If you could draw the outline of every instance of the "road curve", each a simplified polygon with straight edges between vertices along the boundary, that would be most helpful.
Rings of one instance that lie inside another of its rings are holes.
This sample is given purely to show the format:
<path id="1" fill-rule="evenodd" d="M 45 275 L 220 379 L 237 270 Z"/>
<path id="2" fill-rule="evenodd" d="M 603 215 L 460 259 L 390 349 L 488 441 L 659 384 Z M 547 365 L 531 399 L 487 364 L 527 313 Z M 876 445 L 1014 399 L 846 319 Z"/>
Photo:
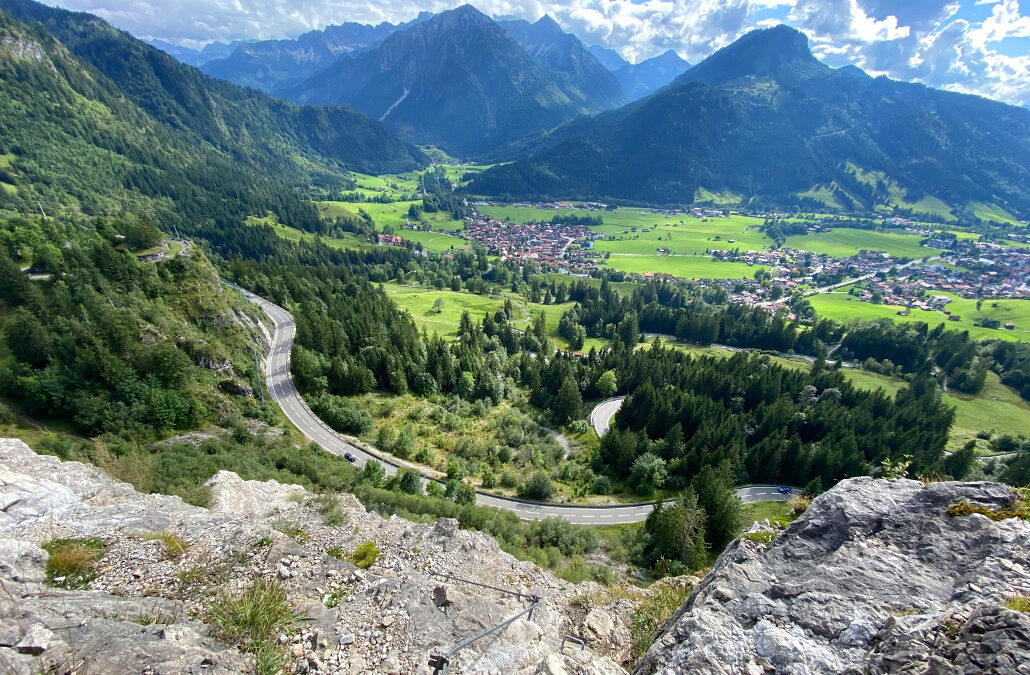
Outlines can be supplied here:
<path id="1" fill-rule="evenodd" d="M 265 362 L 266 387 L 273 400 L 278 403 L 286 417 L 310 440 L 315 442 L 327 451 L 340 456 L 348 452 L 357 458 L 355 464 L 362 466 L 371 459 L 380 461 L 388 474 L 393 474 L 404 465 L 421 473 L 424 481 L 439 479 L 427 475 L 418 467 L 383 457 L 370 448 L 360 447 L 329 427 L 308 408 L 293 383 L 290 372 L 290 354 L 296 330 L 292 316 L 284 309 L 234 284 L 225 282 L 261 307 L 274 323 L 270 350 Z M 524 520 L 539 520 L 550 517 L 562 518 L 574 524 L 589 525 L 623 524 L 643 521 L 654 507 L 652 503 L 594 506 L 568 505 L 530 502 L 477 491 L 477 504 L 511 511 Z M 780 494 L 776 486 L 758 485 L 737 488 L 736 492 L 744 503 L 789 499 L 789 495 Z"/>
<path id="2" fill-rule="evenodd" d="M 591 411 L 588 418 L 589 422 L 599 437 L 605 435 L 610 429 L 609 422 L 612 416 L 616 414 L 621 408 L 625 400 L 626 396 L 619 396 L 606 399 L 595 406 Z"/>

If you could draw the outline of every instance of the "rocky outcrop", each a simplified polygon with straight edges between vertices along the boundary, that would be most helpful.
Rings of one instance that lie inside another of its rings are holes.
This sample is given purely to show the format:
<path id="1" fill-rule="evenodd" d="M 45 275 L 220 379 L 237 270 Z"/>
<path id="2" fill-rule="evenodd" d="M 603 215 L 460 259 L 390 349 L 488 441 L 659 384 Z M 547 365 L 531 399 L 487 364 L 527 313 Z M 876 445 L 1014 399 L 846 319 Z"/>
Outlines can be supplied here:
<path id="1" fill-rule="evenodd" d="M 254 657 L 219 642 L 208 622 L 213 597 L 246 588 L 260 578 L 281 587 L 301 619 L 293 633 L 280 635 L 290 673 L 430 673 L 427 658 L 526 608 L 526 600 L 443 577 L 437 573 L 543 597 L 537 611 L 454 656 L 449 673 L 481 673 L 614 675 L 625 672 L 608 653 L 627 650 L 619 644 L 605 645 L 606 651 L 560 647 L 563 636 L 583 634 L 579 596 L 602 589 L 594 583 L 574 586 L 501 551 L 495 539 L 460 529 L 449 519 L 428 526 L 368 512 L 354 497 L 317 498 L 298 486 L 247 481 L 223 471 L 209 480 L 212 508 L 193 507 L 174 497 L 140 494 L 91 466 L 36 454 L 19 441 L 0 439 L 0 632 L 0 664 L 13 673 L 63 672 L 132 673 L 237 673 L 254 671 Z M 47 542 L 89 537 L 103 542 L 104 551 L 85 587 L 66 590 L 46 580 Z M 615 640 L 630 634 L 621 616 L 597 613 L 588 624 Z M 381 552 L 370 567 L 360 570 L 349 562 L 351 552 L 371 540 Z"/>
<path id="2" fill-rule="evenodd" d="M 767 545 L 743 536 L 730 546 L 684 606 L 671 619 L 636 668 L 637 673 L 897 673 L 1030 673 L 1030 615 L 1004 608 L 1005 600 L 1030 593 L 1030 523 L 1015 517 L 996 521 L 980 514 L 949 516 L 948 506 L 963 501 L 997 511 L 1017 498 L 1007 486 L 989 483 L 921 483 L 916 481 L 857 478 L 844 481 L 815 500 L 806 512 Z"/>

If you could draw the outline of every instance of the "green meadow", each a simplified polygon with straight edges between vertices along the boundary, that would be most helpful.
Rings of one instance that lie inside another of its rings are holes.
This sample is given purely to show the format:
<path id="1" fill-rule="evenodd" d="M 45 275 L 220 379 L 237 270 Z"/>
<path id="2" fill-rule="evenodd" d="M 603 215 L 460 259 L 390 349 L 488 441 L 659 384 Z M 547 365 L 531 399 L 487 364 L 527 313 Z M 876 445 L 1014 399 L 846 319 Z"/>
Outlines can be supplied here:
<path id="1" fill-rule="evenodd" d="M 245 223 L 249 225 L 270 225 L 278 236 L 284 239 L 292 241 L 312 241 L 316 240 L 316 235 L 287 226 L 280 225 L 272 215 L 261 218 L 250 216 Z M 341 249 L 353 249 L 368 248 L 374 245 L 360 236 L 352 233 L 345 233 L 340 237 L 332 237 L 324 236 L 320 237 L 321 241 L 328 246 Z"/>
<path id="2" fill-rule="evenodd" d="M 764 270 L 768 268 L 760 265 L 751 266 L 742 262 L 717 262 L 706 256 L 686 256 L 629 254 L 623 255 L 613 253 L 607 261 L 608 266 L 627 273 L 645 273 L 650 272 L 671 274 L 678 277 L 690 279 L 736 279 L 753 276 L 758 270 Z"/>
<path id="3" fill-rule="evenodd" d="M 839 321 L 858 319 L 870 321 L 885 318 L 900 322 L 923 322 L 932 328 L 943 323 L 950 329 L 968 330 L 971 336 L 977 339 L 998 339 L 1014 341 L 1030 341 L 1030 299 L 984 300 L 980 311 L 976 311 L 976 300 L 961 298 L 953 294 L 946 294 L 954 299 L 947 307 L 953 314 L 961 317 L 956 321 L 950 321 L 942 312 L 913 309 L 906 317 L 896 314 L 902 307 L 890 305 L 879 305 L 861 301 L 847 294 L 847 286 L 837 291 L 812 296 L 808 299 L 816 312 L 822 316 Z M 996 319 L 1003 324 L 1010 322 L 1014 324 L 1015 330 L 985 328 L 974 325 L 975 321 L 984 317 Z"/>
<path id="4" fill-rule="evenodd" d="M 920 258 L 939 255 L 940 250 L 920 246 L 919 242 L 924 238 L 919 235 L 896 232 L 879 232 L 868 230 L 845 228 L 838 228 L 826 233 L 813 233 L 791 236 L 786 239 L 785 245 L 798 250 L 844 258 L 857 255 L 860 250 L 883 251 L 895 257 Z"/>
<path id="5" fill-rule="evenodd" d="M 410 286 L 404 286 L 392 283 L 383 285 L 389 297 L 395 301 L 400 308 L 409 312 L 418 326 L 425 329 L 430 335 L 436 333 L 447 339 L 456 339 L 462 313 L 468 311 L 474 323 L 480 323 L 485 312 L 494 313 L 503 309 L 505 299 L 498 297 L 478 295 L 465 292 L 456 292 L 448 290 L 436 290 Z M 438 298 L 444 302 L 441 311 L 437 312 L 434 306 Z"/>

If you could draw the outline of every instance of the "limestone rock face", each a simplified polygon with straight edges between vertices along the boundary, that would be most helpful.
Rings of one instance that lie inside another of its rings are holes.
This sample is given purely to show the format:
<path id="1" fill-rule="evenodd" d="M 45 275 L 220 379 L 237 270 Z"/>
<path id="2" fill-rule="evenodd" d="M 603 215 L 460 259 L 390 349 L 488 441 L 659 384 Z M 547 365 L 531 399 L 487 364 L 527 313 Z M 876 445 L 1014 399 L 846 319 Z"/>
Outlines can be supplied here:
<path id="1" fill-rule="evenodd" d="M 236 473 L 220 472 L 209 481 L 212 508 L 193 507 L 176 497 L 140 494 L 91 466 L 36 454 L 18 440 L 0 440 L 0 630 L 0 671 L 29 675 L 44 672 L 228 674 L 255 672 L 254 657 L 219 642 L 209 620 L 212 598 L 250 587 L 258 578 L 280 586 L 301 619 L 294 634 L 280 636 L 288 673 L 430 673 L 427 659 L 522 611 L 530 594 L 544 599 L 532 614 L 452 657 L 449 672 L 527 675 L 537 672 L 601 675 L 626 673 L 608 650 L 627 652 L 628 628 L 596 611 L 594 624 L 613 627 L 605 650 L 560 647 L 563 636 L 580 632 L 578 597 L 602 590 L 596 583 L 573 585 L 501 551 L 495 539 L 461 529 L 449 518 L 428 526 L 369 512 L 351 495 L 337 497 L 343 525 L 327 526 L 317 500 L 300 486 L 242 480 Z M 103 542 L 104 552 L 84 588 L 64 589 L 47 582 L 48 541 L 89 537 Z M 381 553 L 368 569 L 358 569 L 348 562 L 353 550 L 371 540 Z M 469 584 L 464 579 L 524 593 L 523 599 Z M 168 537 L 182 544 L 168 550 Z"/>
<path id="2" fill-rule="evenodd" d="M 996 510 L 1016 498 L 1007 486 L 990 483 L 921 483 L 916 481 L 857 478 L 844 481 L 816 499 L 808 510 L 767 546 L 742 538 L 731 544 L 682 608 L 671 618 L 635 670 L 639 673 L 885 673 L 889 672 L 950 673 L 985 672 L 1030 673 L 1030 615 L 1003 608 L 1005 599 L 1030 592 L 1030 523 L 1014 518 L 995 522 L 982 515 L 948 516 L 948 506 L 962 500 Z"/>

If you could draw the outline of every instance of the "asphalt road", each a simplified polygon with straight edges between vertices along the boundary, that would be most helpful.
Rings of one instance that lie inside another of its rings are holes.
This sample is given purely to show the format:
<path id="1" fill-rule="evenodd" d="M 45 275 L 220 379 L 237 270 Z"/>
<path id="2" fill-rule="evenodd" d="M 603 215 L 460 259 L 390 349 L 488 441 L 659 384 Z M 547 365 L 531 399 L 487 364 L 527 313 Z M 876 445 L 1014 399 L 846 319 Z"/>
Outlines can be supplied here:
<path id="1" fill-rule="evenodd" d="M 356 459 L 355 464 L 360 467 L 373 458 L 380 461 L 388 474 L 393 474 L 402 466 L 413 468 L 423 475 L 423 481 L 436 480 L 414 466 L 387 459 L 373 452 L 357 446 L 324 424 L 307 406 L 293 384 L 290 372 L 290 353 L 296 330 L 292 316 L 282 308 L 232 284 L 229 284 L 261 307 L 275 324 L 271 348 L 265 363 L 266 386 L 271 396 L 280 406 L 287 418 L 309 439 L 317 443 L 327 451 L 340 456 L 349 451 Z M 575 524 L 600 525 L 630 523 L 643 521 L 654 507 L 651 503 L 630 505 L 585 506 L 537 503 L 502 497 L 477 491 L 477 504 L 511 511 L 524 520 L 539 520 L 550 517 L 558 517 Z M 789 495 L 780 494 L 776 486 L 749 486 L 736 489 L 743 503 L 788 499 Z M 609 415 L 603 419 L 606 428 Z"/>
<path id="2" fill-rule="evenodd" d="M 587 419 L 599 437 L 604 435 L 610 430 L 609 423 L 610 419 L 621 408 L 626 397 L 620 396 L 607 399 L 603 401 L 593 408 Z"/>

